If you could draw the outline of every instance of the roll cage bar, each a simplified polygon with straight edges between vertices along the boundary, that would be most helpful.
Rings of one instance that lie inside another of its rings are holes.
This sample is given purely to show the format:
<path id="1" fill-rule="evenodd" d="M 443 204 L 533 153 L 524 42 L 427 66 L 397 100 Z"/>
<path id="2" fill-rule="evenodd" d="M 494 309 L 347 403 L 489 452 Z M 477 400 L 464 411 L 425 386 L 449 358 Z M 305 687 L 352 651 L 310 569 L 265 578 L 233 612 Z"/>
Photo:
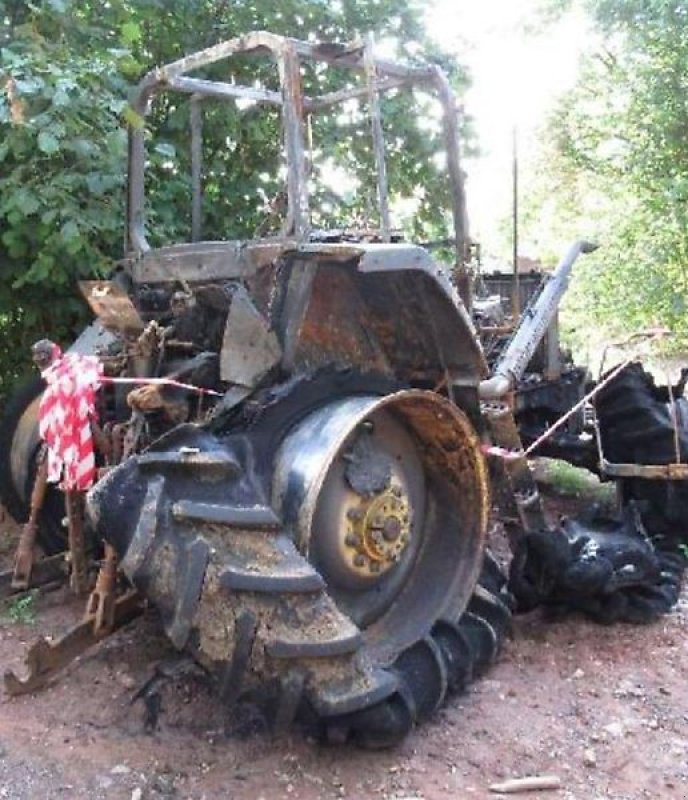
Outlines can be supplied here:
<path id="1" fill-rule="evenodd" d="M 438 66 L 410 67 L 374 57 L 372 37 L 351 44 L 311 43 L 266 32 L 255 32 L 214 45 L 151 71 L 139 82 L 131 106 L 142 119 L 146 117 L 157 94 L 170 91 L 191 94 L 192 242 L 201 239 L 201 119 L 199 101 L 206 97 L 243 99 L 282 108 L 287 178 L 287 209 L 281 236 L 305 239 L 309 232 L 309 204 L 304 129 L 305 118 L 310 114 L 355 98 L 367 98 L 377 173 L 377 196 L 380 221 L 379 237 L 385 242 L 391 241 L 391 232 L 383 134 L 379 102 L 379 94 L 400 87 L 422 86 L 434 92 L 442 107 L 444 139 L 451 197 L 456 264 L 461 270 L 467 239 L 464 190 L 459 158 L 458 114 L 455 96 L 443 71 Z M 150 250 L 145 231 L 145 154 L 144 125 L 130 126 L 126 248 L 136 256 Z M 189 77 L 186 73 L 239 54 L 264 54 L 273 58 L 278 68 L 280 91 L 225 82 Z M 312 97 L 304 96 L 300 65 L 304 59 L 363 72 L 364 84 Z"/>

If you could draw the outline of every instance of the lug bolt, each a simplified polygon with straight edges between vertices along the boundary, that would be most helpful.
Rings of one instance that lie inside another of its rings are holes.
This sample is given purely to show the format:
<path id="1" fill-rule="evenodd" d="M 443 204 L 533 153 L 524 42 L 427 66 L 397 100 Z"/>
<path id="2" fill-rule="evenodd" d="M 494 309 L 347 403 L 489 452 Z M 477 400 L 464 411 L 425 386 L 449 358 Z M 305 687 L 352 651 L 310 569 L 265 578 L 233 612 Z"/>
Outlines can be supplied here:
<path id="1" fill-rule="evenodd" d="M 359 537 L 352 533 L 348 533 L 345 538 L 345 544 L 350 547 L 355 547 L 359 545 L 360 541 Z"/>
<path id="2" fill-rule="evenodd" d="M 401 524 L 397 518 L 390 516 L 385 520 L 382 531 L 385 541 L 392 542 L 397 540 L 401 534 Z"/>
<path id="3" fill-rule="evenodd" d="M 354 558 L 353 560 L 353 564 L 358 567 L 362 567 L 365 565 L 366 561 L 365 557 L 361 554 L 357 554 Z"/>
<path id="4" fill-rule="evenodd" d="M 350 508 L 347 513 L 348 518 L 353 521 L 358 521 L 362 518 L 363 514 L 361 510 L 356 508 Z"/>

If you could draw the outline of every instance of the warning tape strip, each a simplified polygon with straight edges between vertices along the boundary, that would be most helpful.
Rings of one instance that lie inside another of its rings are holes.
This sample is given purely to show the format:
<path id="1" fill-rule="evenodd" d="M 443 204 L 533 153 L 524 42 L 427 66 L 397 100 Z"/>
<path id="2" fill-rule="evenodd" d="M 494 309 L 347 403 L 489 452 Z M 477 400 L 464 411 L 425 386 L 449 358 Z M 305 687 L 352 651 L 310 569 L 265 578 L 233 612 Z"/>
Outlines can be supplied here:
<path id="1" fill-rule="evenodd" d="M 524 450 L 509 450 L 500 446 L 483 444 L 481 448 L 482 453 L 486 455 L 500 458 L 504 460 L 515 460 L 524 457 Z"/>
<path id="2" fill-rule="evenodd" d="M 168 378 L 139 378 L 107 377 L 103 376 L 100 380 L 104 383 L 112 384 L 159 385 L 165 385 L 183 389 L 199 394 L 204 394 L 219 397 L 224 395 L 220 392 L 184 383 Z"/>
<path id="3" fill-rule="evenodd" d="M 635 355 L 625 360 L 615 368 L 587 394 L 553 424 L 525 450 L 514 451 L 491 445 L 483 445 L 481 449 L 484 454 L 508 460 L 513 460 L 531 455 L 535 449 L 547 439 L 575 413 L 594 397 L 620 373 L 636 359 Z"/>

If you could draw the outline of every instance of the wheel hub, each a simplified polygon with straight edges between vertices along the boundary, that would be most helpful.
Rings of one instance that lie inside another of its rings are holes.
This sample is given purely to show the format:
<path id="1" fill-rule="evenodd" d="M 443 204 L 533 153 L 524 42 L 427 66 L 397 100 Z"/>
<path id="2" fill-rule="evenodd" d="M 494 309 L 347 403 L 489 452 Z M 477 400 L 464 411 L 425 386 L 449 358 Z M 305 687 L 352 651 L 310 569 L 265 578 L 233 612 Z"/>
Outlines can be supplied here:
<path id="1" fill-rule="evenodd" d="M 344 538 L 344 544 L 348 565 L 352 571 L 364 576 L 380 575 L 388 570 L 399 561 L 410 540 L 411 528 L 411 516 L 409 499 L 401 487 L 396 484 L 371 498 L 362 500 L 358 505 L 350 507 L 347 513 L 348 526 Z"/>

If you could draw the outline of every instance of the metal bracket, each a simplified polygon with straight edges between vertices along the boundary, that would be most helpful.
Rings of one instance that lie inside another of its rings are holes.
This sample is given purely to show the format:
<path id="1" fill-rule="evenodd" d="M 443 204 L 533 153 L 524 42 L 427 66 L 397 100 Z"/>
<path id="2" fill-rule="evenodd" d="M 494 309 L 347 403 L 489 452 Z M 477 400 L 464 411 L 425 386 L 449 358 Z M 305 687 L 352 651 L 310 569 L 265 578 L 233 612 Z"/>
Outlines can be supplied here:
<path id="1" fill-rule="evenodd" d="M 102 639 L 95 631 L 93 616 L 88 616 L 59 639 L 52 641 L 44 637 L 37 640 L 27 651 L 26 660 L 28 671 L 26 677 L 20 678 L 11 670 L 7 670 L 4 675 L 5 689 L 9 695 L 16 696 L 33 692 L 44 688 L 56 673 Z M 113 615 L 113 632 L 138 616 L 142 613 L 142 599 L 136 591 L 130 591 L 115 600 Z"/>

